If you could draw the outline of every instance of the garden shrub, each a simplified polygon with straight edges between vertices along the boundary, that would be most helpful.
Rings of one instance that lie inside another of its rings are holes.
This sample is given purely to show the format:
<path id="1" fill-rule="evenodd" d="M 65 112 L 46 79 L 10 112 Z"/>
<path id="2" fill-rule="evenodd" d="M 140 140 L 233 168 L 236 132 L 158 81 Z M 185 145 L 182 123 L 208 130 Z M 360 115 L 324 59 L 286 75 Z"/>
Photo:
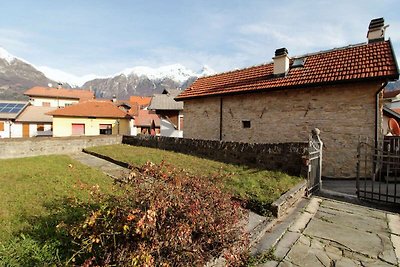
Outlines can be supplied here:
<path id="1" fill-rule="evenodd" d="M 82 264 L 86 266 L 105 266 L 109 265 L 124 266 L 202 266 L 213 258 L 224 255 L 230 265 L 240 264 L 241 256 L 247 245 L 246 238 L 244 234 L 244 213 L 239 203 L 231 200 L 231 195 L 221 188 L 218 178 L 210 179 L 190 175 L 183 170 L 178 170 L 162 162 L 159 166 L 148 163 L 139 168 L 133 169 L 117 193 L 105 195 L 93 190 L 93 201 L 97 204 L 98 208 L 92 210 L 87 216 L 84 222 L 65 226 L 79 247 L 71 260 L 76 264 Z"/>

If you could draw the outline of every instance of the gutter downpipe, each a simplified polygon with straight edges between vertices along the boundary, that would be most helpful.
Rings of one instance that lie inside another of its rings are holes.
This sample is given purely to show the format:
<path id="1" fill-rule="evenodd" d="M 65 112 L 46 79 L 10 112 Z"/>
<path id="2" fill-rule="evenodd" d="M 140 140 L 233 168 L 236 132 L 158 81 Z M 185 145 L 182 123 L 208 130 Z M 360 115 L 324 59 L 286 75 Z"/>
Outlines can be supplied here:
<path id="1" fill-rule="evenodd" d="M 376 111 L 375 114 L 375 147 L 377 150 L 378 146 L 378 138 L 380 133 L 377 131 L 379 131 L 378 122 L 378 118 L 380 117 L 379 100 L 379 95 L 383 89 L 387 86 L 388 82 L 388 80 L 386 80 L 376 93 L 375 98 Z"/>
<path id="2" fill-rule="evenodd" d="M 221 95 L 220 100 L 220 120 L 219 135 L 219 140 L 222 141 L 222 128 L 223 124 L 222 119 L 223 101 L 223 97 Z"/>

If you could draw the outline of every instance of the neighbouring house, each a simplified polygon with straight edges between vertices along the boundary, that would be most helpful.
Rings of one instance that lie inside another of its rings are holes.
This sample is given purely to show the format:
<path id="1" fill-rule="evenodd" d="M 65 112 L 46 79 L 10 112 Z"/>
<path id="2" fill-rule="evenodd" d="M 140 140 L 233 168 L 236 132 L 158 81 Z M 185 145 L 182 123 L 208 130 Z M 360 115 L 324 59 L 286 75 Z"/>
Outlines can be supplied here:
<path id="1" fill-rule="evenodd" d="M 160 135 L 160 118 L 154 111 L 146 110 L 138 110 L 136 116 L 134 116 L 134 124 L 136 132 L 131 134 L 133 135 L 141 134 L 146 135 Z"/>
<path id="2" fill-rule="evenodd" d="M 75 89 L 67 89 L 59 87 L 57 88 L 36 86 L 26 91 L 24 94 L 30 97 L 30 101 L 31 105 L 35 106 L 54 107 L 63 107 L 72 105 L 82 101 L 94 99 L 94 94 L 91 90 Z"/>
<path id="3" fill-rule="evenodd" d="M 183 102 L 179 102 L 174 100 L 182 91 L 177 89 L 170 89 L 162 91 L 162 94 L 154 94 L 148 107 L 149 110 L 154 110 L 160 117 L 160 136 L 177 137 L 183 137 Z"/>
<path id="4" fill-rule="evenodd" d="M 58 108 L 53 107 L 33 106 L 31 105 L 25 108 L 20 115 L 19 114 L 15 121 L 15 124 L 20 124 L 22 128 L 22 137 L 30 137 L 49 136 L 53 136 L 53 120 L 52 116 L 46 114 Z"/>
<path id="5" fill-rule="evenodd" d="M 399 125 L 400 125 L 400 108 L 394 108 L 392 109 L 386 106 L 384 106 L 383 109 L 383 116 L 382 127 L 382 131 L 384 135 L 393 135 L 393 134 L 389 128 L 389 120 L 392 119 L 396 120 Z"/>
<path id="6" fill-rule="evenodd" d="M 391 41 L 384 40 L 385 21 L 381 18 L 371 21 L 368 33 L 368 42 L 291 58 L 285 48 L 277 49 L 271 63 L 200 78 L 175 99 L 185 103 L 185 125 L 184 138 L 190 138 L 258 143 L 271 143 L 307 141 L 312 129 L 319 127 L 324 144 L 323 165 L 323 177 L 356 177 L 357 149 L 359 137 L 373 140 L 382 135 L 382 92 L 388 81 L 398 80 L 399 72 Z"/>
<path id="7" fill-rule="evenodd" d="M 151 97 L 139 96 L 130 96 L 129 102 L 132 104 L 137 104 L 139 109 L 141 110 L 146 109 L 149 105 L 151 101 Z"/>
<path id="8" fill-rule="evenodd" d="M 0 138 L 8 138 L 23 137 L 23 129 L 21 124 L 14 123 L 17 118 L 24 110 L 29 104 L 28 102 L 16 101 L 4 100 L 0 100 Z"/>
<path id="9" fill-rule="evenodd" d="M 384 105 L 388 107 L 389 108 L 400 108 L 400 90 L 395 90 L 389 91 L 385 90 L 383 94 L 383 99 Z"/>
<path id="10" fill-rule="evenodd" d="M 105 134 L 103 135 L 130 135 L 130 127 L 129 127 L 131 116 L 113 104 L 113 102 L 109 100 L 89 100 L 58 109 L 46 114 L 53 116 L 53 137 L 74 136 L 85 135 L 90 136 Z"/>

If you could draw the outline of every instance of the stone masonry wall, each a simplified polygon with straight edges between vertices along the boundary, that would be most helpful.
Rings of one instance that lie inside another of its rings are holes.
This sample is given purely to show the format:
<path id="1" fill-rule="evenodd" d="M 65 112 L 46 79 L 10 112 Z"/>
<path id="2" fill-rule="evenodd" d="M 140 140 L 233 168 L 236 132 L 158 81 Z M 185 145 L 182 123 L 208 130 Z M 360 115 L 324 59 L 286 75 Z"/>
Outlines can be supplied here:
<path id="1" fill-rule="evenodd" d="M 95 146 L 116 144 L 120 144 L 122 140 L 122 136 L 111 135 L 113 136 L 93 136 L 71 137 L 60 137 L 56 138 L 52 137 L 44 137 L 21 139 L 22 138 L 10 139 L 0 139 L 0 159 L 11 158 L 15 158 L 35 156 L 41 155 L 58 154 L 73 153 L 81 151 L 84 148 Z"/>
<path id="2" fill-rule="evenodd" d="M 251 144 L 236 142 L 224 142 L 209 140 L 187 139 L 183 138 L 143 136 L 124 136 L 122 142 L 126 144 L 137 146 L 142 146 L 167 150 L 198 156 L 223 162 L 245 165 L 252 167 L 263 168 L 271 170 L 278 170 L 286 172 L 292 175 L 300 175 L 303 170 L 303 166 L 302 155 L 305 154 L 308 143 L 301 142 L 295 143 L 259 144 Z"/>
<path id="3" fill-rule="evenodd" d="M 301 89 L 291 89 L 271 92 L 247 94 L 230 96 L 224 96 L 222 106 L 222 140 L 255 143 L 307 142 L 309 134 L 313 128 L 319 128 L 321 132 L 321 138 L 324 143 L 323 156 L 323 175 L 330 177 L 356 177 L 356 164 L 357 148 L 359 137 L 373 139 L 375 138 L 375 101 L 376 93 L 380 87 L 380 82 L 370 82 Z M 219 140 L 220 97 L 214 97 L 185 101 L 185 125 L 184 138 Z M 242 128 L 242 120 L 250 120 L 251 128 Z"/>

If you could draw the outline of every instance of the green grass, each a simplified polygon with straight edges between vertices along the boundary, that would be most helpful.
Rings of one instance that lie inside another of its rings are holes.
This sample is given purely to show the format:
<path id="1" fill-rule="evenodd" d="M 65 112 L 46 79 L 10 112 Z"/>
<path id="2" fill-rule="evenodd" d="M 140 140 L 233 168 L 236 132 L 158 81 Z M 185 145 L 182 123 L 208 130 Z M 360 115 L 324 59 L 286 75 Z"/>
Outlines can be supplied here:
<path id="1" fill-rule="evenodd" d="M 211 175 L 216 174 L 229 175 L 229 179 L 226 180 L 226 187 L 234 193 L 239 198 L 257 203 L 261 203 L 267 206 L 300 181 L 300 177 L 291 176 L 281 172 L 262 170 L 224 163 L 197 157 L 174 152 L 144 147 L 138 147 L 126 145 L 109 145 L 89 148 L 88 150 L 122 161 L 127 162 L 135 166 L 139 166 L 149 161 L 155 163 L 159 163 L 163 160 L 167 163 L 181 169 L 184 169 L 190 173 L 196 175 Z"/>
<path id="2" fill-rule="evenodd" d="M 67 156 L 43 156 L 15 159 L 0 160 L 0 245 L 8 240 L 22 231 L 26 232 L 33 231 L 39 223 L 40 218 L 50 217 L 57 213 L 61 212 L 68 213 L 63 208 L 62 202 L 69 198 L 77 198 L 83 200 L 88 199 L 88 193 L 77 186 L 78 181 L 91 185 L 98 185 L 105 191 L 112 186 L 112 180 L 101 172 L 83 165 Z"/>

